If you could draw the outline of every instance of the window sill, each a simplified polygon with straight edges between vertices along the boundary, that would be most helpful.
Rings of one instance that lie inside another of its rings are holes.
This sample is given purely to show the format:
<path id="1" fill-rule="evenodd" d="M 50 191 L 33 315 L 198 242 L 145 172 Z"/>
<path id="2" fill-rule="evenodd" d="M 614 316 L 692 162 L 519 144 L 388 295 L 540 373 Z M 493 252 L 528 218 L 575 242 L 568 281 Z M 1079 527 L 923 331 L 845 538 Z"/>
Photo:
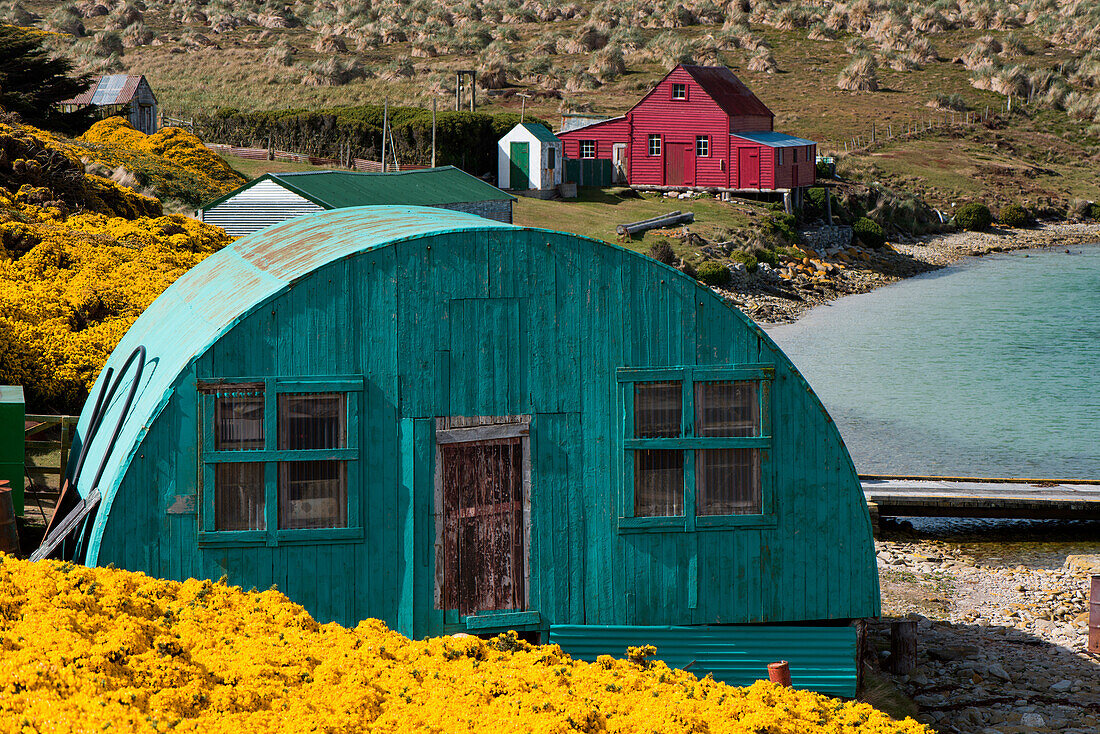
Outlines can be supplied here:
<path id="1" fill-rule="evenodd" d="M 619 517 L 618 522 L 618 529 L 620 533 L 674 532 L 686 532 L 686 517 L 682 516 L 672 517 Z"/>
<path id="2" fill-rule="evenodd" d="M 518 629 L 541 625 L 541 617 L 538 611 L 502 611 L 500 612 L 486 612 L 474 615 L 463 617 L 462 621 L 468 630 L 473 631 Z"/>
<path id="3" fill-rule="evenodd" d="M 694 516 L 694 531 L 701 532 L 745 528 L 775 528 L 777 524 L 776 517 L 769 515 Z M 619 517 L 618 522 L 618 533 L 623 534 L 692 532 L 685 517 Z"/>
<path id="4" fill-rule="evenodd" d="M 277 530 L 273 536 L 267 531 L 199 531 L 198 536 L 198 546 L 209 548 L 259 546 L 270 546 L 306 544 L 335 544 L 362 541 L 364 537 L 364 528 L 332 528 L 321 529 Z"/>

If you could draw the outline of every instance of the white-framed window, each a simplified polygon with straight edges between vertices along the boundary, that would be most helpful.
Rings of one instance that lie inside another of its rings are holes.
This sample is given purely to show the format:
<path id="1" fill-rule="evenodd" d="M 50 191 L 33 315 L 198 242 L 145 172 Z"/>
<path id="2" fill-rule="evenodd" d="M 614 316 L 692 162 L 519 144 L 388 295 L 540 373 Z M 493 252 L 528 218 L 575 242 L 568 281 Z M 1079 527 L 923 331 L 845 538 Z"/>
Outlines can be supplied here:
<path id="1" fill-rule="evenodd" d="M 596 158 L 596 140 L 580 140 L 580 157 L 583 159 L 592 159 Z"/>
<path id="2" fill-rule="evenodd" d="M 687 85 L 683 83 L 673 83 L 671 86 L 671 98 L 674 100 L 687 100 Z"/>
<path id="3" fill-rule="evenodd" d="M 648 137 L 648 156 L 660 156 L 662 151 L 662 139 L 660 134 L 650 134 Z"/>
<path id="4" fill-rule="evenodd" d="M 767 463 L 772 441 L 770 423 L 770 388 L 775 369 L 761 364 L 720 367 L 692 367 L 620 369 L 618 376 L 625 406 L 623 482 L 623 501 L 620 529 L 673 528 L 696 529 L 702 527 L 761 523 L 770 514 L 770 467 Z"/>
<path id="5" fill-rule="evenodd" d="M 709 136 L 700 135 L 696 137 L 696 157 L 709 157 Z"/>
<path id="6" fill-rule="evenodd" d="M 315 537 L 313 533 L 344 535 L 359 528 L 357 496 L 348 489 L 356 486 L 358 458 L 358 408 L 363 380 L 354 378 L 284 379 L 267 378 L 254 381 L 208 381 L 200 383 L 203 499 L 199 541 L 275 543 Z"/>

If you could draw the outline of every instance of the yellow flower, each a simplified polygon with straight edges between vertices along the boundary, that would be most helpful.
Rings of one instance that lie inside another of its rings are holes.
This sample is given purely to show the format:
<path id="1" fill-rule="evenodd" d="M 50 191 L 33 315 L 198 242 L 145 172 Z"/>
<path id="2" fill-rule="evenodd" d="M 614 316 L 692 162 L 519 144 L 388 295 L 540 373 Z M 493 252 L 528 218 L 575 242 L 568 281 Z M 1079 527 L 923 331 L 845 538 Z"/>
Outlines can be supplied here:
<path id="1" fill-rule="evenodd" d="M 512 633 L 491 640 L 451 637 L 412 641 L 369 619 L 350 629 L 334 624 L 319 625 L 300 607 L 273 590 L 247 593 L 223 583 L 193 580 L 180 583 L 152 579 L 143 574 L 47 561 L 34 563 L 0 555 L 0 734 L 30 731 L 71 732 L 118 730 L 141 732 L 409 732 L 727 732 L 731 734 L 931 734 L 926 727 L 910 719 L 897 721 L 863 703 L 845 702 L 760 681 L 747 688 L 735 688 L 654 662 L 646 666 L 604 656 L 595 665 L 573 660 L 556 646 L 530 646 Z"/>

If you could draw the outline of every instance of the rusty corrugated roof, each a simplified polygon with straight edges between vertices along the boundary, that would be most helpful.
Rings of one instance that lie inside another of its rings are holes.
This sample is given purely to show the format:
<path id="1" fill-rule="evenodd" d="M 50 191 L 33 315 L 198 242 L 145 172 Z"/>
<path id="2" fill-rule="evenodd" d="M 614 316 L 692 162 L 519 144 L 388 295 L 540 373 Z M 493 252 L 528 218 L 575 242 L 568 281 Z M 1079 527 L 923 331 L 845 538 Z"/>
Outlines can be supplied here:
<path id="1" fill-rule="evenodd" d="M 683 65 L 683 69 L 698 83 L 705 93 L 709 96 L 728 114 L 732 116 L 755 115 L 775 116 L 726 66 L 710 67 Z"/>
<path id="2" fill-rule="evenodd" d="M 80 95 L 62 102 L 59 104 L 80 104 L 84 105 L 93 104 L 99 106 L 128 103 L 133 99 L 141 82 L 144 78 L 143 75 L 134 75 L 116 74 L 102 76 L 97 82 Z"/>

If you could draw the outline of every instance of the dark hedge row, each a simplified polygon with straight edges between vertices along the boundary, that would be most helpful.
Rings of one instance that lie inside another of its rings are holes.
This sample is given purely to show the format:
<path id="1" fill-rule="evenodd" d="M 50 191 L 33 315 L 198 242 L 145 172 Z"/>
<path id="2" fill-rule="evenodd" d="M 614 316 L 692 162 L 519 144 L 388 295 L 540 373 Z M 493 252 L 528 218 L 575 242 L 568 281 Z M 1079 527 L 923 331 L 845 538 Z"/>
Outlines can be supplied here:
<path id="1" fill-rule="evenodd" d="M 233 109 L 221 109 L 211 115 L 195 119 L 196 132 L 204 141 L 247 147 L 268 147 L 322 157 L 381 160 L 384 108 L 378 105 L 320 110 L 291 110 L 244 112 Z M 437 165 L 454 165 L 476 175 L 496 172 L 497 141 L 519 121 L 519 115 L 512 113 L 491 114 L 476 112 L 440 111 L 437 116 Z M 427 164 L 431 162 L 432 114 L 430 110 L 407 107 L 389 107 L 389 122 L 398 160 L 402 163 Z M 392 161 L 392 156 L 387 143 L 387 159 Z M 527 121 L 547 123 L 528 116 Z"/>

